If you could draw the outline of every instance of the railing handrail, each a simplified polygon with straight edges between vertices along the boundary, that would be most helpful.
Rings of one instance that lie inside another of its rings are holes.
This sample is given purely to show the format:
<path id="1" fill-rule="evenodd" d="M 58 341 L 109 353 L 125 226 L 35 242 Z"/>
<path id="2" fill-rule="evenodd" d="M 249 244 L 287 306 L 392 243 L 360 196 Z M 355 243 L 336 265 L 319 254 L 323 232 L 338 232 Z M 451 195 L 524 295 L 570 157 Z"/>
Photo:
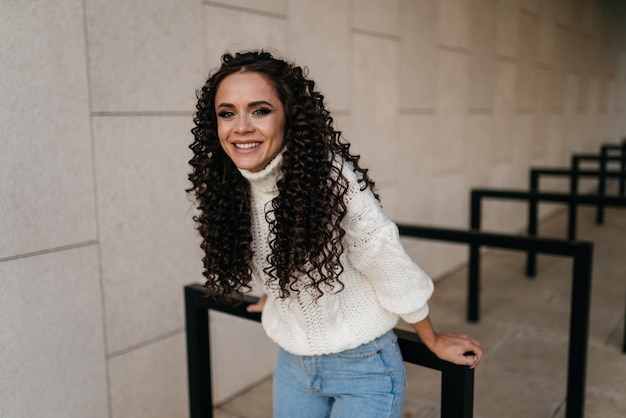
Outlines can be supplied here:
<path id="1" fill-rule="evenodd" d="M 622 171 L 623 170 L 613 171 L 608 170 L 604 171 L 591 169 L 578 168 L 580 169 L 568 168 L 561 168 L 539 167 L 530 167 L 530 174 L 534 173 L 546 176 L 562 176 L 567 177 L 573 174 L 576 174 L 580 177 L 599 177 L 600 175 L 604 175 L 608 177 L 616 177 L 618 178 L 626 176 L 626 172 Z"/>
<path id="2" fill-rule="evenodd" d="M 538 201 L 543 201 L 555 203 L 573 203 L 583 205 L 596 205 L 599 203 L 603 203 L 608 206 L 622 207 L 626 206 L 626 197 L 622 196 L 582 194 L 574 194 L 567 192 L 551 192 L 529 191 L 514 189 L 476 188 L 471 190 L 471 195 L 477 198 L 489 197 L 516 200 L 526 200 L 534 199 Z"/>
<path id="3" fill-rule="evenodd" d="M 213 418 L 209 324 L 207 312 L 213 310 L 250 320 L 261 322 L 261 313 L 249 313 L 246 308 L 257 301 L 256 296 L 244 295 L 243 301 L 237 305 L 217 302 L 205 297 L 204 287 L 199 284 L 191 284 L 184 287 L 186 314 L 189 392 L 190 408 L 190 418 Z M 394 331 L 398 337 L 398 342 L 404 361 L 441 371 L 441 418 L 473 418 L 474 370 L 468 367 L 453 364 L 438 358 L 419 340 L 417 334 L 396 328 Z"/>

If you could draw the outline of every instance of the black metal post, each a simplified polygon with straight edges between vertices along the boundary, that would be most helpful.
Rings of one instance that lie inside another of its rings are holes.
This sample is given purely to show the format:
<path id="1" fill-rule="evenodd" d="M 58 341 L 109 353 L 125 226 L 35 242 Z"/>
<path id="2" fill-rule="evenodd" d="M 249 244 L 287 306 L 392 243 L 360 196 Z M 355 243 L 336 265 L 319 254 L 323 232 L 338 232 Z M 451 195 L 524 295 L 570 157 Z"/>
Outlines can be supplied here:
<path id="1" fill-rule="evenodd" d="M 189 397 L 190 418 L 213 418 L 210 357 L 209 330 L 208 311 L 199 307 L 195 300 L 198 296 L 198 292 L 187 286 L 184 290 L 186 318 L 187 357 L 188 367 Z"/>
<path id="2" fill-rule="evenodd" d="M 441 389 L 441 417 L 473 417 L 473 401 L 474 393 L 473 374 L 474 370 L 467 367 L 466 369 L 445 365 L 442 370 Z"/>
<path id="3" fill-rule="evenodd" d="M 479 311 L 480 301 L 480 245 L 476 242 L 469 242 L 469 262 L 468 293 L 467 316 L 467 320 L 471 322 L 478 322 L 480 315 Z M 481 226 L 482 212 L 481 198 L 477 193 L 471 192 L 470 203 L 470 230 L 480 231 Z"/>
<path id="4" fill-rule="evenodd" d="M 604 196 L 606 192 L 606 173 L 607 159 L 609 150 L 609 146 L 602 146 L 600 153 L 599 167 L 600 175 L 598 179 L 598 196 Z M 599 202 L 596 208 L 596 224 L 601 226 L 604 222 L 604 204 L 601 202 Z"/>
<path id="5" fill-rule="evenodd" d="M 537 236 L 538 232 L 538 200 L 531 194 L 528 204 L 528 236 L 533 237 Z M 526 276 L 530 278 L 536 276 L 536 260 L 537 256 L 534 250 L 530 249 L 527 254 L 526 259 Z M 531 193 L 535 193 L 539 191 L 539 176 L 537 172 L 533 170 L 530 170 L 530 179 L 529 183 Z"/>
<path id="6" fill-rule="evenodd" d="M 573 200 L 568 203 L 568 221 L 567 236 L 569 240 L 574 240 L 576 236 L 577 216 L 577 204 Z M 579 166 L 580 158 L 576 156 L 572 156 L 572 174 L 570 180 L 570 194 L 574 195 L 578 195 L 579 176 L 578 172 L 580 168 Z"/>
<path id="7" fill-rule="evenodd" d="M 589 317 L 591 290 L 592 262 L 593 254 L 592 247 L 585 250 L 578 251 L 574 258 L 570 320 L 570 350 L 568 360 L 568 374 L 566 418 L 582 418 L 584 414 L 585 387 L 586 377 L 586 368 L 576 367 L 578 365 L 587 363 L 587 345 L 589 330 Z"/>
<path id="8" fill-rule="evenodd" d="M 621 145 L 621 149 L 620 170 L 622 174 L 619 180 L 619 196 L 626 196 L 626 139 L 624 139 Z"/>
<path id="9" fill-rule="evenodd" d="M 396 329 L 394 330 L 398 337 L 398 343 L 401 350 L 404 361 L 415 364 L 422 364 L 429 363 L 431 368 L 441 370 L 441 418 L 471 418 L 473 414 L 474 384 L 474 370 L 467 367 L 455 365 L 439 359 L 421 342 L 417 334 L 404 330 Z"/>
<path id="10" fill-rule="evenodd" d="M 622 348 L 622 352 L 626 354 L 626 309 L 625 307 L 624 320 L 624 328 L 623 337 Z M 626 308 L 626 304 L 625 302 L 625 306 Z"/>

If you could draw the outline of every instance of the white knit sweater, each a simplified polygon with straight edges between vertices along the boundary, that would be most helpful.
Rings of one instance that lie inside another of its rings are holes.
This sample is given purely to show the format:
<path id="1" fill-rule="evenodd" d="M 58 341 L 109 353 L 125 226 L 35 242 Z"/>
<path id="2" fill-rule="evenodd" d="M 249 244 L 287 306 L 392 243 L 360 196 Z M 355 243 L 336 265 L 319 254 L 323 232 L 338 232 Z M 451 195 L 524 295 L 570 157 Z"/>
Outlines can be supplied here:
<path id="1" fill-rule="evenodd" d="M 343 240 L 344 252 L 340 259 L 344 269 L 340 279 L 346 287 L 338 293 L 325 294 L 316 301 L 314 292 L 300 285 L 300 293 L 292 292 L 287 299 L 279 299 L 277 289 L 267 283 L 268 276 L 263 272 L 269 252 L 269 227 L 265 219 L 266 208 L 271 208 L 270 201 L 277 195 L 276 182 L 280 173 L 282 154 L 278 154 L 263 171 L 254 173 L 244 170 L 239 170 L 251 185 L 252 211 L 251 217 L 253 262 L 252 269 L 253 278 L 261 284 L 268 296 L 262 315 L 262 323 L 267 335 L 285 350 L 297 355 L 317 355 L 341 352 L 368 342 L 382 335 L 394 327 L 400 317 L 409 323 L 419 322 L 429 314 L 427 302 L 433 291 L 433 282 L 408 256 L 401 245 L 396 225 L 386 217 L 376 199 L 369 189 L 362 191 L 350 164 L 345 163 L 342 173 L 349 180 L 349 187 L 344 199 L 347 205 L 347 213 L 342 223 L 346 233 Z"/>

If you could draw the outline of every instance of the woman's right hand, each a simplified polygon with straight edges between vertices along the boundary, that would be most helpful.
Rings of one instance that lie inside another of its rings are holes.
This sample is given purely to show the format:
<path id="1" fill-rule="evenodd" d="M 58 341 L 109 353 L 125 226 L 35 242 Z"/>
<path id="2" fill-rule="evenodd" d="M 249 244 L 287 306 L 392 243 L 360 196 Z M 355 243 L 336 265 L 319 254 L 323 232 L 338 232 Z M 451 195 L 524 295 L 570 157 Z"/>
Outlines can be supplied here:
<path id="1" fill-rule="evenodd" d="M 249 305 L 247 308 L 248 312 L 256 313 L 258 312 L 262 312 L 262 311 L 267 299 L 267 294 L 263 294 L 259 299 L 257 303 L 255 304 Z"/>

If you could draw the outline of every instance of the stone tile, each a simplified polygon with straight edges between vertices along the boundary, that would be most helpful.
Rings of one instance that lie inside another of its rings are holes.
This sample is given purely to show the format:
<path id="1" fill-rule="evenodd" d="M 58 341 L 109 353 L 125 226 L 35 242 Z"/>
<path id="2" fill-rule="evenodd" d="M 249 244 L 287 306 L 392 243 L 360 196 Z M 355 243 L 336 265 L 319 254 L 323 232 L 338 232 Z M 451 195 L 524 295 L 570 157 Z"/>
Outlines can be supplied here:
<path id="1" fill-rule="evenodd" d="M 181 331 L 144 346 L 114 357 L 109 360 L 112 418 L 122 418 L 126 417 L 141 418 L 156 418 L 183 417 L 188 415 L 188 402 L 185 333 Z"/>
<path id="2" fill-rule="evenodd" d="M 435 146 L 435 168 L 438 174 L 446 174 L 453 171 L 463 170 L 465 163 L 465 147 L 464 134 L 466 127 L 466 113 L 468 86 L 468 55 L 441 50 L 438 55 L 439 65 L 441 69 L 438 80 L 437 139 Z"/>
<path id="3" fill-rule="evenodd" d="M 409 399 L 405 399 L 405 401 L 402 413 L 402 418 L 435 418 L 439 417 L 440 409 L 429 405 L 424 405 L 417 401 L 413 401 Z"/>
<path id="4" fill-rule="evenodd" d="M 429 110 L 433 112 L 437 105 L 437 40 L 436 36 L 437 12 L 437 3 L 429 0 L 402 0 L 400 6 L 402 11 L 399 22 L 400 48 L 404 56 L 399 62 L 399 105 L 401 109 L 412 109 Z"/>
<path id="5" fill-rule="evenodd" d="M 549 123 L 549 96 L 548 96 L 551 74 L 550 70 L 539 67 L 535 67 L 533 72 L 534 80 L 534 102 L 533 106 L 535 110 L 534 123 L 534 128 L 530 140 L 532 153 L 535 158 L 540 155 L 545 158 L 548 137 Z M 540 164 L 535 165 L 540 167 Z"/>
<path id="6" fill-rule="evenodd" d="M 467 247 L 463 244 L 456 244 L 433 240 L 428 242 L 425 253 L 426 260 L 420 264 L 430 276 L 436 279 L 446 275 L 462 266 L 466 262 L 467 256 Z"/>
<path id="7" fill-rule="evenodd" d="M 242 8 L 267 13 L 271 13 L 283 15 L 286 15 L 288 11 L 288 4 L 290 7 L 292 3 L 288 3 L 287 0 L 230 0 L 226 1 L 222 0 L 217 0 L 210 2 L 214 4 L 222 4 L 226 7 L 235 9 Z"/>
<path id="8" fill-rule="evenodd" d="M 361 154 L 363 165 L 371 170 L 372 177 L 380 184 L 394 181 L 395 174 L 394 170 L 397 141 L 397 120 L 398 87 L 395 79 L 396 73 L 395 66 L 388 64 L 398 62 L 398 44 L 390 40 L 357 33 L 352 36 L 353 48 L 353 70 L 351 86 L 352 92 L 352 128 L 350 141 L 353 145 L 355 153 Z"/>
<path id="9" fill-rule="evenodd" d="M 605 343 L 606 347 L 613 347 L 619 350 L 621 350 L 623 346 L 624 339 L 626 336 L 624 333 L 625 325 L 623 316 L 617 321 Z"/>
<path id="10" fill-rule="evenodd" d="M 492 128 L 494 119 L 492 114 L 469 114 L 466 118 L 466 125 L 465 140 L 467 144 L 466 149 L 466 160 L 467 160 L 465 173 L 467 178 L 466 181 L 468 187 L 480 187 L 486 185 L 489 180 L 489 164 L 476 164 L 480 161 L 488 161 L 491 159 L 490 152 L 491 148 L 490 145 L 494 140 L 493 138 L 494 132 Z M 469 221 L 466 221 L 465 226 L 469 226 Z"/>
<path id="11" fill-rule="evenodd" d="M 395 200 L 391 202 L 387 200 L 383 201 L 387 213 L 394 221 L 416 224 L 427 224 L 432 221 L 433 209 L 431 202 L 435 192 L 433 182 L 431 181 L 434 168 L 433 159 L 434 147 L 437 140 L 436 131 L 436 117 L 432 115 L 400 115 L 399 120 L 399 134 L 397 138 L 397 143 L 395 159 L 395 168 L 397 192 Z"/>
<path id="12" fill-rule="evenodd" d="M 552 53 L 553 73 L 552 71 L 551 90 L 550 94 L 551 100 L 551 108 L 563 109 L 565 100 L 564 87 L 565 86 L 564 79 L 562 72 L 568 61 L 568 51 L 567 46 L 569 33 L 562 26 L 554 26 L 554 32 L 552 36 L 554 40 L 554 45 Z"/>
<path id="13" fill-rule="evenodd" d="M 556 30 L 553 18 L 553 1 L 544 1 L 540 3 L 541 7 L 540 12 L 540 20 L 538 32 L 537 59 L 537 63 L 548 64 L 552 64 L 554 61 L 555 36 Z"/>
<path id="14" fill-rule="evenodd" d="M 354 29 L 362 30 L 379 33 L 384 35 L 397 36 L 398 34 L 399 0 L 352 0 L 353 26 Z"/>
<path id="15" fill-rule="evenodd" d="M 418 400 L 422 403 L 434 407 L 439 407 L 441 402 L 440 390 L 441 384 L 441 372 L 431 369 L 413 364 L 405 363 L 407 378 L 406 400 L 414 402 Z"/>
<path id="16" fill-rule="evenodd" d="M 317 88 L 324 94 L 327 105 L 331 111 L 342 110 L 347 111 L 349 107 L 350 95 L 350 33 L 349 29 L 350 13 L 350 0 L 326 0 L 313 2 L 306 0 L 296 0 L 290 2 L 289 31 L 289 43 L 290 57 L 299 65 L 308 67 L 310 76 L 316 83 Z"/>
<path id="17" fill-rule="evenodd" d="M 536 14 L 540 12 L 541 9 L 540 4 L 542 3 L 541 0 L 521 0 L 520 3 L 520 7 L 527 11 L 531 12 Z"/>
<path id="18" fill-rule="evenodd" d="M 104 337 L 102 330 L 102 307 L 98 277 L 98 255 L 96 245 L 78 248 L 8 261 L 0 263 L 0 342 L 0 356 L 2 363 L 0 377 L 0 417 L 29 417 L 44 416 L 52 418 L 80 417 L 99 418 L 108 418 Z"/>
<path id="19" fill-rule="evenodd" d="M 536 78 L 535 74 L 537 49 L 538 48 L 537 35 L 539 27 L 539 20 L 536 15 L 525 13 L 520 13 L 519 22 L 519 43 L 517 49 L 517 53 L 519 73 L 518 81 L 516 85 L 516 108 L 527 112 L 533 110 Z"/>
<path id="20" fill-rule="evenodd" d="M 591 390 L 600 392 L 609 397 L 622 398 L 622 402 L 626 402 L 626 395 L 623 390 L 626 386 L 626 354 L 622 353 L 620 347 L 610 346 L 601 346 L 594 344 L 589 344 L 588 353 L 587 382 L 587 387 Z"/>
<path id="21" fill-rule="evenodd" d="M 210 32 L 205 33 L 205 39 L 204 44 L 206 49 L 209 68 L 219 67 L 219 59 L 224 52 L 228 51 L 233 53 L 241 50 L 258 49 L 265 49 L 279 56 L 288 56 L 290 51 L 287 40 L 288 26 L 285 17 L 281 16 L 259 14 L 241 10 L 221 8 L 210 5 L 205 5 L 205 27 L 210 28 Z"/>
<path id="22" fill-rule="evenodd" d="M 192 0 L 144 0 L 129 2 L 121 0 L 106 1 L 100 0 L 86 0 L 86 5 L 92 110 L 97 112 L 146 111 L 192 111 L 195 107 L 195 91 L 201 87 L 207 71 L 202 43 L 203 8 L 200 1 Z"/>
<path id="23" fill-rule="evenodd" d="M 519 39 L 519 34 L 518 30 L 520 13 L 519 10 L 519 0 L 509 0 L 507 1 L 498 1 L 496 7 L 496 50 L 496 54 L 504 57 L 515 58 L 517 50 L 517 46 Z"/>
<path id="24" fill-rule="evenodd" d="M 242 416 L 240 415 L 231 414 L 227 412 L 220 408 L 214 409 L 213 416 L 215 418 L 242 418 Z"/>
<path id="25" fill-rule="evenodd" d="M 466 193 L 469 187 L 466 181 L 467 177 L 465 172 L 451 174 L 438 176 L 432 180 L 434 183 L 434 200 L 430 202 L 434 207 L 434 213 L 433 220 L 435 224 L 442 225 L 452 228 L 458 228 L 463 229 L 467 227 L 467 221 L 469 210 L 469 200 Z M 467 245 L 462 245 L 463 250 L 467 248 Z"/>
<path id="26" fill-rule="evenodd" d="M 511 157 L 511 152 L 513 148 L 511 132 L 514 132 L 515 116 L 515 87 L 517 83 L 518 75 L 518 70 L 516 64 L 500 61 L 496 65 L 496 85 L 494 101 L 494 133 L 491 153 L 492 161 L 502 160 Z"/>
<path id="27" fill-rule="evenodd" d="M 618 397 L 608 396 L 603 393 L 590 390 L 585 393 L 585 417 L 620 418 L 626 416 L 626 399 L 622 396 Z M 565 418 L 564 411 L 559 411 L 560 413 L 554 417 L 556 418 Z"/>
<path id="28" fill-rule="evenodd" d="M 469 109 L 479 109 L 483 111 L 493 111 L 493 100 L 496 75 L 495 70 L 495 45 L 496 19 L 494 3 L 490 0 L 472 0 L 470 6 L 471 17 L 469 63 L 469 88 L 467 105 Z"/>
<path id="29" fill-rule="evenodd" d="M 0 53 L 3 63 L 0 68 L 2 107 L 0 114 L 2 137 L 0 144 L 0 227 L 3 237 L 0 241 L 0 258 L 8 257 L 96 239 L 96 229 L 88 103 L 86 64 L 84 53 L 85 41 L 82 19 L 82 4 L 80 0 L 74 0 L 56 4 L 48 2 L 0 5 Z"/>
<path id="30" fill-rule="evenodd" d="M 98 191 L 98 207 L 108 342 L 108 353 L 111 354 L 183 327 L 183 285 L 201 280 L 201 252 L 199 248 L 199 239 L 192 219 L 193 205 L 184 191 L 189 185 L 187 178 L 191 138 L 189 131 L 192 123 L 189 118 L 163 117 L 106 117 L 92 119 L 95 142 L 95 157 Z"/>
<path id="31" fill-rule="evenodd" d="M 276 353 L 276 344 L 267 337 L 259 323 L 231 316 L 217 312 L 211 312 L 210 317 L 212 353 L 212 366 L 215 385 L 214 392 L 214 403 L 219 404 L 241 392 L 245 391 L 258 382 L 263 381 L 272 374 Z"/>
<path id="32" fill-rule="evenodd" d="M 254 418 L 266 418 L 272 416 L 272 386 L 273 382 L 271 378 L 265 380 L 259 384 L 248 390 L 232 400 L 221 405 L 217 410 L 223 413 L 230 414 L 237 417 Z"/>
<path id="33" fill-rule="evenodd" d="M 448 47 L 467 49 L 470 44 L 470 25 L 471 21 L 470 17 L 473 3 L 463 0 L 442 0 L 438 2 L 438 37 L 439 43 Z"/>
<path id="34" fill-rule="evenodd" d="M 497 418 L 501 417 L 514 418 L 541 417 L 552 417 L 559 409 L 563 401 L 565 391 L 564 386 L 549 380 L 538 378 L 524 374 L 513 372 L 504 368 L 492 366 L 488 364 L 481 364 L 476 372 L 474 412 L 476 417 L 487 418 Z M 513 362 L 512 358 L 509 363 Z"/>
<path id="35" fill-rule="evenodd" d="M 574 3 L 572 3 L 566 0 L 553 0 L 554 4 L 555 16 L 554 14 L 555 21 L 565 26 L 569 26 L 574 22 L 572 22 L 574 7 L 579 7 Z"/>
<path id="36" fill-rule="evenodd" d="M 491 364 L 498 367 L 503 368 L 512 372 L 549 380 L 561 383 L 564 389 L 567 375 L 567 336 L 532 330 L 520 330 L 492 359 Z"/>

